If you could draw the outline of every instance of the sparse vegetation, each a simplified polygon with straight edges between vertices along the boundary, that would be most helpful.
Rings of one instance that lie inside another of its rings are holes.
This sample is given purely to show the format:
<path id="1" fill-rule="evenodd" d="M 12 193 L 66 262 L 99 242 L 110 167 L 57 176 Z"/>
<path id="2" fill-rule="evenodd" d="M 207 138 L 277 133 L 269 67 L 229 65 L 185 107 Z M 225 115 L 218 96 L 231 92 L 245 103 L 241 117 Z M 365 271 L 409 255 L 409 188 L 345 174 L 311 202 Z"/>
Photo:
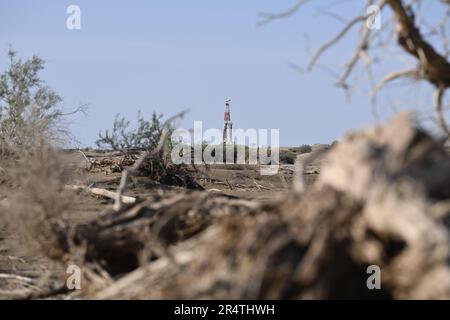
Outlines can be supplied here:
<path id="1" fill-rule="evenodd" d="M 158 153 L 148 157 L 146 159 L 142 164 L 138 171 L 139 175 L 147 177 L 154 181 L 167 185 L 181 186 L 190 189 L 202 189 L 195 179 L 194 174 L 196 172 L 196 168 L 191 168 L 185 164 L 174 164 L 171 159 L 169 153 L 162 151 Z"/>
<path id="2" fill-rule="evenodd" d="M 339 141 L 338 140 L 334 140 L 330 145 L 331 148 L 336 147 L 338 145 Z"/>
<path id="3" fill-rule="evenodd" d="M 8 160 L 5 164 L 5 171 L 7 172 L 6 183 L 0 187 L 0 195 L 6 196 L 6 208 L 2 208 L 4 214 L 0 218 L 5 219 L 2 223 L 7 223 L 11 232 L 15 233 L 16 245 L 27 250 L 29 254 L 44 254 L 53 258 L 61 258 L 62 253 L 59 249 L 62 245 L 60 236 L 65 225 L 64 220 L 68 218 L 67 214 L 73 203 L 72 198 L 63 187 L 72 179 L 70 169 L 62 160 L 60 153 L 42 141 L 29 150 L 16 152 L 17 158 Z"/>
<path id="4" fill-rule="evenodd" d="M 310 153 L 312 150 L 312 146 L 310 145 L 305 144 L 301 145 L 298 149 L 298 152 L 302 154 L 303 153 Z"/>
<path id="5" fill-rule="evenodd" d="M 280 163 L 287 164 L 294 164 L 297 156 L 296 153 L 295 153 L 291 151 L 286 151 L 284 152 L 280 152 Z"/>
<path id="6" fill-rule="evenodd" d="M 113 150 L 140 149 L 152 149 L 156 147 L 162 132 L 162 115 L 158 115 L 154 112 L 150 120 L 145 119 L 139 111 L 137 120 L 138 124 L 136 128 L 131 128 L 129 120 L 119 114 L 116 115 L 111 131 L 107 130 L 103 133 L 99 132 L 99 138 L 96 142 L 96 145 L 100 148 L 109 148 Z"/>
<path id="7" fill-rule="evenodd" d="M 0 74 L 0 139 L 1 151 L 18 146 L 31 146 L 36 140 L 36 138 L 44 138 L 50 142 L 61 141 L 69 135 L 67 129 L 62 123 L 65 116 L 76 113 L 85 111 L 87 106 L 80 106 L 70 113 L 64 113 L 61 105 L 62 99 L 56 92 L 46 85 L 44 81 L 40 78 L 39 73 L 44 69 L 45 63 L 40 57 L 34 56 L 27 60 L 23 60 L 17 57 L 17 52 L 11 49 L 8 52 L 9 64 L 7 70 Z"/>

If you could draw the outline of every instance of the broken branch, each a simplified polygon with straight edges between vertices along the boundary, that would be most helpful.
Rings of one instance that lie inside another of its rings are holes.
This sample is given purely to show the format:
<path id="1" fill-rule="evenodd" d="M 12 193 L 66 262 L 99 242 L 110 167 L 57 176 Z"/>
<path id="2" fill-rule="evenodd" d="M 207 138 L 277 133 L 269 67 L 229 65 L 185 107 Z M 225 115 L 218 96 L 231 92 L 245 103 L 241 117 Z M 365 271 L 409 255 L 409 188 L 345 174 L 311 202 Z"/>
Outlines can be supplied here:
<path id="1" fill-rule="evenodd" d="M 450 131 L 447 124 L 443 111 L 443 102 L 442 104 L 443 96 L 445 91 L 445 87 L 442 85 L 436 89 L 435 96 L 435 106 L 438 117 L 439 123 L 442 129 L 446 135 L 447 140 L 450 135 Z"/>
<path id="2" fill-rule="evenodd" d="M 104 189 L 98 188 L 93 188 L 86 186 L 72 185 L 68 185 L 64 187 L 68 190 L 76 190 L 74 191 L 80 190 L 87 191 L 95 195 L 97 195 L 105 197 L 111 199 L 116 200 L 119 194 L 115 192 Z M 121 195 L 120 193 L 120 201 L 123 203 L 127 204 L 131 204 L 135 203 L 137 199 L 133 197 Z"/>

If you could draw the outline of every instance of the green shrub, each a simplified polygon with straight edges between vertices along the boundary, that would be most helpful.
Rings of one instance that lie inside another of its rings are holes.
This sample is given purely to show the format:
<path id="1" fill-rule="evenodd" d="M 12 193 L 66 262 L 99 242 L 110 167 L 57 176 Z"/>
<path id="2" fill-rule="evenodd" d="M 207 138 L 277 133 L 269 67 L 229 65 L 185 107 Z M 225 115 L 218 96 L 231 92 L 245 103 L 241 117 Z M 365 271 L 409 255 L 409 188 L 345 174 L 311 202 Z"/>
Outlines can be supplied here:
<path id="1" fill-rule="evenodd" d="M 334 140 L 331 144 L 330 147 L 332 148 L 336 146 L 338 146 L 336 145 L 340 142 L 338 140 Z"/>
<path id="2" fill-rule="evenodd" d="M 96 145 L 100 148 L 109 148 L 114 150 L 137 149 L 152 149 L 157 146 L 162 132 L 163 126 L 161 119 L 162 119 L 162 115 L 157 115 L 154 111 L 150 120 L 146 120 L 139 111 L 138 116 L 138 125 L 136 129 L 130 128 L 130 121 L 126 120 L 124 117 L 117 114 L 111 131 L 106 130 L 104 134 L 100 131 L 99 138 L 96 142 Z"/>
<path id="3" fill-rule="evenodd" d="M 285 164 L 294 164 L 297 156 L 294 152 L 290 151 L 285 151 L 287 152 L 280 152 L 280 163 Z"/>
<path id="4" fill-rule="evenodd" d="M 47 86 L 39 76 L 40 71 L 44 69 L 45 62 L 40 57 L 35 56 L 25 61 L 17 57 L 17 53 L 11 49 L 8 52 L 9 63 L 7 68 L 0 76 L 0 151 L 19 146 L 32 146 L 37 139 L 46 139 L 48 142 L 61 141 L 68 137 L 68 132 L 63 125 L 62 121 L 65 116 L 79 112 L 84 112 L 86 106 L 81 106 L 71 113 L 64 114 L 61 105 L 62 99 L 57 93 Z"/>
<path id="5" fill-rule="evenodd" d="M 301 145 L 298 149 L 298 152 L 302 154 L 305 153 L 309 153 L 313 150 L 312 149 L 311 145 L 303 144 L 305 145 Z"/>

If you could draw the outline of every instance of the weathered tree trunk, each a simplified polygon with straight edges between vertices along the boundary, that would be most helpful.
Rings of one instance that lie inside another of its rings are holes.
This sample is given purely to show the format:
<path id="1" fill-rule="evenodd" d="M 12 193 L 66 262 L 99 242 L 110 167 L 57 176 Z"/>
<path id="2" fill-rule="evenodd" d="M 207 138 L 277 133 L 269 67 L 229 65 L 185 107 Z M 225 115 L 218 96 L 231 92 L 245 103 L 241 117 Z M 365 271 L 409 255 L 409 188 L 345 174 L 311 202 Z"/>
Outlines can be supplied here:
<path id="1" fill-rule="evenodd" d="M 75 236 L 75 244 L 86 244 L 86 260 L 102 262 L 112 275 L 130 271 L 138 267 L 140 258 L 155 258 L 161 256 L 167 246 L 184 240 L 207 228 L 214 220 L 229 216 L 248 213 L 259 204 L 223 195 L 204 192 L 193 192 L 176 196 L 158 201 L 148 200 L 124 208 L 117 212 L 113 210 L 88 224 L 78 227 Z"/>

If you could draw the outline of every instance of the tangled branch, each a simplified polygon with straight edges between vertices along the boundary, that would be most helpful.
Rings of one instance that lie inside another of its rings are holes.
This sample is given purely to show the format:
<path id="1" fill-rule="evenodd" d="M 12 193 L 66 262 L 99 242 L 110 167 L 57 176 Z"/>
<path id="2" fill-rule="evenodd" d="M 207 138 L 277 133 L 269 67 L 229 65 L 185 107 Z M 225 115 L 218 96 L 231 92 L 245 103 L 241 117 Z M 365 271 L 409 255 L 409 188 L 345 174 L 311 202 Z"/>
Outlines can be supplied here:
<path id="1" fill-rule="evenodd" d="M 406 4 L 401 0 L 380 0 L 377 5 L 380 13 L 386 7 L 390 8 L 396 27 L 392 34 L 396 36 L 398 44 L 403 50 L 417 60 L 418 65 L 412 68 L 387 74 L 379 83 L 374 86 L 371 92 L 372 98 L 389 83 L 400 78 L 409 78 L 427 81 L 434 86 L 435 90 L 434 104 L 442 131 L 448 136 L 450 131 L 444 114 L 443 101 L 444 93 L 450 86 L 450 63 L 447 58 L 448 52 L 448 42 L 446 30 L 446 26 L 450 13 L 450 7 L 445 12 L 444 19 L 436 23 L 432 31 L 442 37 L 443 47 L 446 54 L 440 54 L 423 35 L 420 29 L 416 24 L 416 13 L 412 7 L 421 1 L 414 1 L 410 4 Z M 344 71 L 338 80 L 337 85 L 345 90 L 349 88 L 347 81 L 361 58 L 366 58 L 368 66 L 373 62 L 368 53 L 369 49 L 374 49 L 376 45 L 372 42 L 378 37 L 380 33 L 371 33 L 372 29 L 367 26 L 365 22 L 372 18 L 373 13 L 368 13 L 364 15 L 359 15 L 347 21 L 344 27 L 332 38 L 321 46 L 312 56 L 306 69 L 308 73 L 312 71 L 323 54 L 343 39 L 355 25 L 361 24 L 358 46 L 345 66 Z M 282 13 L 274 14 L 259 14 L 264 18 L 257 25 L 265 24 L 274 20 L 288 17 L 296 13 L 308 1 L 298 1 L 295 5 Z M 450 5 L 450 1 L 442 0 L 441 5 Z M 366 5 L 371 6 L 375 1 L 369 0 Z"/>

